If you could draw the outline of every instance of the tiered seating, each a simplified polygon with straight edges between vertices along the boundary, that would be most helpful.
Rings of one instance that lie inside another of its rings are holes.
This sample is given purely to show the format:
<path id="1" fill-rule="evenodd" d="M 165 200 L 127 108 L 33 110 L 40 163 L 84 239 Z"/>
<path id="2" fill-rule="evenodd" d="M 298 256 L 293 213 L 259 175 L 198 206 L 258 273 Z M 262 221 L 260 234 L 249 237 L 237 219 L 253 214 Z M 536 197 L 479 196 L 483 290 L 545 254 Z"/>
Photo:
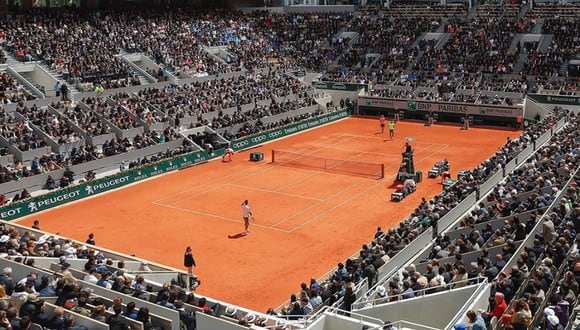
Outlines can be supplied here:
<path id="1" fill-rule="evenodd" d="M 387 8 L 385 8 L 389 15 L 396 17 L 429 17 L 438 19 L 442 17 L 461 16 L 465 16 L 467 13 L 466 8 L 464 4 L 451 4 L 441 5 L 419 4 L 416 3 L 402 4 L 398 2 L 392 2 L 394 3 Z"/>
<path id="2" fill-rule="evenodd" d="M 89 109 L 84 109 L 77 105 L 73 107 L 70 105 L 66 105 L 63 103 L 57 102 L 59 103 L 53 103 L 52 107 L 56 109 L 62 109 L 62 114 L 76 125 L 82 129 L 90 136 L 97 136 L 111 133 L 111 130 L 109 126 L 103 124 L 103 123 L 100 119 L 95 112 Z M 82 103 L 86 103 L 85 100 L 81 100 Z"/>
<path id="3" fill-rule="evenodd" d="M 19 106 L 15 110 L 20 113 L 28 120 L 37 127 L 39 128 L 55 141 L 60 144 L 71 143 L 81 140 L 80 135 L 72 129 L 68 122 L 56 114 L 49 111 L 45 108 L 40 108 L 35 104 L 29 108 L 25 105 Z"/>
<path id="4" fill-rule="evenodd" d="M 525 65 L 525 71 L 527 74 L 551 77 L 560 75 L 561 68 L 562 64 L 573 58 L 577 55 L 577 41 L 575 35 L 580 28 L 577 18 L 573 13 L 580 14 L 580 5 L 577 4 L 573 5 L 547 5 L 535 7 L 533 11 L 528 14 L 533 17 L 545 17 L 542 27 L 542 34 L 554 34 L 553 42 L 545 52 L 536 50 L 528 57 L 531 57 Z"/>
<path id="5" fill-rule="evenodd" d="M 247 310 L 223 305 L 211 299 L 186 290 L 180 281 L 186 274 L 141 260 L 102 250 L 96 246 L 78 242 L 2 222 L 0 226 L 0 236 L 9 238 L 0 242 L 0 266 L 3 270 L 0 281 L 8 296 L 13 297 L 10 301 L 19 313 L 21 319 L 27 316 L 41 327 L 52 328 L 53 316 L 63 314 L 77 323 L 91 329 L 107 329 L 116 321 L 113 317 L 116 307 L 121 309 L 121 322 L 127 323 L 131 329 L 151 329 L 151 326 L 164 329 L 195 329 L 197 312 L 223 318 L 229 322 L 260 325 L 269 328 L 276 324 L 276 319 L 265 314 L 251 313 Z M 35 287 L 35 293 L 30 292 L 30 287 Z M 156 280 L 165 278 L 163 282 Z M 21 307 L 29 303 L 33 305 Z"/>
<path id="6" fill-rule="evenodd" d="M 97 14 L 89 14 L 85 15 L 71 12 L 65 12 L 54 15 L 38 12 L 38 14 L 16 18 L 5 17 L 2 21 L 5 35 L 5 49 L 22 62 L 41 60 L 62 75 L 64 79 L 73 82 L 78 79 L 82 83 L 102 83 L 115 85 L 115 80 L 127 78 L 133 74 L 127 65 L 118 60 L 115 56 L 118 52 L 119 48 L 110 37 L 104 34 L 94 23 L 97 18 Z"/>
<path id="7" fill-rule="evenodd" d="M 392 5 L 391 10 L 378 14 L 368 11 L 345 27 L 350 15 L 254 13 L 250 15 L 226 11 L 215 14 L 182 12 L 159 15 L 148 13 L 112 13 L 90 16 L 66 13 L 64 17 L 50 17 L 43 14 L 21 21 L 4 17 L 0 19 L 7 28 L 6 48 L 22 60 L 42 59 L 67 78 L 78 78 L 87 83 L 104 81 L 107 89 L 132 84 L 129 69 L 113 58 L 120 50 L 145 52 L 170 69 L 197 76 L 260 68 L 272 63 L 287 68 L 302 67 L 323 69 L 336 58 L 344 68 L 326 70 L 323 80 L 382 83 L 373 93 L 389 97 L 453 101 L 489 104 L 511 104 L 512 99 L 480 92 L 502 91 L 522 94 L 546 89 L 572 93 L 579 91 L 577 83 L 552 76 L 556 62 L 539 60 L 531 65 L 543 69 L 531 72 L 543 77 L 509 76 L 518 52 L 509 49 L 513 34 L 529 32 L 531 19 L 517 20 L 519 5 L 482 5 L 475 19 L 467 21 L 462 6 L 433 6 L 428 9 L 414 5 Z M 18 111 L 59 142 L 72 142 L 71 123 L 77 125 L 92 138 L 112 133 L 107 121 L 123 132 L 166 121 L 172 124 L 162 132 L 140 132 L 133 137 L 113 138 L 105 143 L 100 153 L 94 145 L 81 146 L 71 154 L 72 165 L 172 140 L 178 137 L 177 129 L 206 125 L 216 128 L 237 128 L 224 134 L 231 139 L 309 117 L 312 113 L 293 115 L 292 110 L 314 104 L 310 89 L 276 71 L 264 73 L 254 70 L 243 74 L 174 86 L 156 87 L 114 94 L 106 98 L 85 98 L 77 105 L 53 104 L 62 117 L 51 118 L 52 112 L 31 105 L 19 106 Z M 461 226 L 438 239 L 430 259 L 409 268 L 409 285 L 389 281 L 391 299 L 409 298 L 408 288 L 416 295 L 469 284 L 485 272 L 470 268 L 472 261 L 487 267 L 503 261 L 521 242 L 556 192 L 545 188 L 563 187 L 561 168 L 542 159 L 560 150 L 550 148 L 535 156 L 535 162 L 525 165 L 528 172 L 516 172 L 469 216 L 462 220 Z M 300 298 L 309 298 L 313 311 L 317 302 L 352 301 L 352 286 L 364 279 L 373 286 L 376 270 L 433 225 L 520 151 L 550 125 L 546 123 L 531 128 L 518 140 L 512 141 L 452 187 L 430 201 L 425 200 L 401 226 L 384 233 L 380 230 L 374 240 L 321 284 L 304 285 Z M 0 133 L 24 151 L 42 144 L 41 138 L 32 134 L 25 124 L 3 114 Z M 554 33 L 561 59 L 571 54 L 576 28 L 573 24 L 563 32 L 562 25 L 570 23 L 561 17 L 544 21 L 544 32 Z M 441 49 L 435 41 L 420 43 L 417 48 L 410 47 L 422 33 L 435 30 L 445 18 L 451 38 Z M 0 168 L 0 183 L 34 173 L 26 166 L 18 163 Z M 349 51 L 348 42 L 335 36 L 342 30 L 359 32 L 361 36 Z M 425 288 L 424 279 L 430 277 L 436 265 L 445 270 L 443 280 Z M 203 50 L 203 46 L 225 46 L 228 54 L 221 61 Z M 146 158 L 139 163 L 133 161 L 129 167 L 135 167 L 156 159 L 191 150 L 184 145 L 173 152 Z M 48 157 L 40 160 L 50 170 L 64 165 L 63 159 Z M 374 67 L 360 58 L 371 51 L 383 55 Z M 261 119 L 285 113 L 289 116 L 264 124 Z M 411 66 L 420 82 L 404 77 Z M 537 185 L 519 186 L 525 179 L 536 178 Z M 536 176 L 539 168 L 550 180 L 550 184 Z M 224 306 L 212 305 L 216 315 L 225 312 Z M 247 322 L 247 315 L 234 313 L 238 320 Z M 477 247 L 487 249 L 488 256 L 477 252 Z M 190 302 L 199 303 L 194 297 L 181 297 Z M 512 277 L 520 276 L 510 269 L 505 271 Z M 495 262 L 491 260 L 495 252 L 501 256 Z M 453 252 L 461 252 L 460 264 Z M 513 300 L 503 287 L 507 301 Z M 531 268 L 523 256 L 521 263 Z M 81 272 L 71 276 L 80 280 Z M 107 307 L 114 303 L 104 298 Z M 459 276 L 451 275 L 454 267 Z M 142 293 L 148 299 L 154 294 Z M 566 287 L 556 290 L 564 294 Z M 97 40 L 89 45 L 87 39 Z M 73 62 L 82 57 L 81 63 Z"/>
<path id="8" fill-rule="evenodd" d="M 17 82 L 6 72 L 2 72 L 0 75 L 0 103 L 2 104 L 15 103 L 32 100 L 37 99 L 25 90 L 22 85 Z"/>

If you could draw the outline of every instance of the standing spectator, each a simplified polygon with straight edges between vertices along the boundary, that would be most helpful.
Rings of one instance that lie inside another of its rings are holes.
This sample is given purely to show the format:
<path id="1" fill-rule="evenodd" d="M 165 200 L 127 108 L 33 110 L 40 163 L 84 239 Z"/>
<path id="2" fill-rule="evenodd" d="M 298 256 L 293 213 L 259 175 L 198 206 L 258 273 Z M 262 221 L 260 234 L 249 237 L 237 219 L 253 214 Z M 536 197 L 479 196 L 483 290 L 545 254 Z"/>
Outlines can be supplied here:
<path id="1" fill-rule="evenodd" d="M 367 279 L 369 287 L 372 287 L 372 284 L 373 286 L 376 275 L 376 271 L 374 266 L 372 263 L 365 259 L 362 263 L 363 271 L 363 276 Z"/>
<path id="2" fill-rule="evenodd" d="M 193 267 L 196 267 L 196 263 L 192 253 L 192 249 L 189 245 L 186 249 L 184 256 L 184 265 L 186 268 L 190 276 L 193 275 Z"/>
<path id="3" fill-rule="evenodd" d="M 551 243 L 555 235 L 555 227 L 553 222 L 550 217 L 545 217 L 544 221 L 542 225 L 542 236 L 544 240 L 545 243 Z"/>
<path id="4" fill-rule="evenodd" d="M 95 245 L 94 234 L 95 233 L 90 233 L 88 236 L 88 240 L 87 238 L 86 243 L 91 245 Z"/>
<path id="5" fill-rule="evenodd" d="M 61 85 L 60 81 L 57 81 L 54 87 L 56 97 L 60 97 L 61 91 Z"/>
<path id="6" fill-rule="evenodd" d="M 196 267 L 196 263 L 192 253 L 192 249 L 189 245 L 186 249 L 184 256 L 184 265 L 186 268 L 188 273 L 187 286 L 189 288 L 191 288 L 196 279 L 196 277 L 193 272 L 193 267 Z"/>
<path id="7" fill-rule="evenodd" d="M 33 229 L 40 230 L 39 225 L 39 220 L 34 220 L 34 222 L 32 226 Z"/>
<path id="8" fill-rule="evenodd" d="M 68 101 L 68 94 L 69 90 L 67 85 L 64 81 L 60 87 L 61 100 L 64 101 Z"/>
<path id="9" fill-rule="evenodd" d="M 355 301 L 356 299 L 356 295 L 353 291 L 353 287 L 350 285 L 349 284 L 346 288 L 344 296 L 344 309 L 347 311 L 351 311 L 352 305 Z"/>

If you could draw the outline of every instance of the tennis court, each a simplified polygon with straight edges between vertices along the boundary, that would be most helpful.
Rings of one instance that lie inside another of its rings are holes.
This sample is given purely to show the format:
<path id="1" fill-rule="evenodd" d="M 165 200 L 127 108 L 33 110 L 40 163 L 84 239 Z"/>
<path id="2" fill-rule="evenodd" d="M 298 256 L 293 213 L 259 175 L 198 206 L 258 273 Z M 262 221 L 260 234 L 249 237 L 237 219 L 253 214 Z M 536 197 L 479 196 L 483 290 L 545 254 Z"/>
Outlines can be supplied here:
<path id="1" fill-rule="evenodd" d="M 90 232 L 94 232 L 97 245 L 181 269 L 185 247 L 191 244 L 198 266 L 196 270 L 202 281 L 199 293 L 262 311 L 278 306 L 312 276 L 319 277 L 353 254 L 372 237 L 377 226 L 388 228 L 395 225 L 415 208 L 423 197 L 429 198 L 441 191 L 439 180 L 423 178 L 416 192 L 399 203 L 389 202 L 406 137 L 414 137 L 415 168 L 426 173 L 436 161 L 446 158 L 451 162 L 453 176 L 461 169 L 470 169 L 493 153 L 510 137 L 517 137 L 519 132 L 479 129 L 461 131 L 455 126 L 438 126 L 426 127 L 418 123 L 398 123 L 395 140 L 388 140 L 388 133 L 378 134 L 378 119 L 349 118 L 345 120 L 287 138 L 244 152 L 236 153 L 230 163 L 215 161 L 158 177 L 144 182 L 19 220 L 26 225 L 39 218 L 42 229 L 84 241 Z M 318 157 L 336 159 L 355 162 L 384 163 L 385 178 L 380 179 L 358 174 L 344 174 L 331 171 L 270 163 L 271 149 Z M 240 203 L 247 198 L 255 216 L 250 235 L 232 239 L 227 237 L 243 231 Z M 259 162 L 249 162 L 249 154 L 256 151 L 264 152 L 266 160 Z"/>

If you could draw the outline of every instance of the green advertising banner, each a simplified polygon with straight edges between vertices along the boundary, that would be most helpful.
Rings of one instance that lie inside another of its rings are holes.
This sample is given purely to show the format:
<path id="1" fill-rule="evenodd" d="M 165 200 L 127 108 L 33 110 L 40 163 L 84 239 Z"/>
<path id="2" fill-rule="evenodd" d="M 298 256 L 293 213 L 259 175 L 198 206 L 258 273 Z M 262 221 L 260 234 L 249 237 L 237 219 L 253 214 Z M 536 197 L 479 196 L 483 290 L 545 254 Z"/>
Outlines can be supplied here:
<path id="1" fill-rule="evenodd" d="M 164 173 L 196 164 L 208 160 L 210 157 L 206 151 L 186 154 L 136 169 L 126 171 L 107 177 L 93 181 L 84 183 L 64 189 L 16 203 L 0 208 L 0 218 L 4 220 L 11 220 L 84 198 L 117 188 L 148 178 Z"/>
<path id="2" fill-rule="evenodd" d="M 359 84 L 347 83 L 327 81 L 313 81 L 312 86 L 317 89 L 339 90 L 344 91 L 358 91 L 361 89 L 368 91 L 368 84 Z"/>
<path id="3" fill-rule="evenodd" d="M 232 140 L 231 147 L 237 151 L 253 147 L 270 141 L 282 137 L 308 129 L 344 118 L 348 117 L 350 114 L 349 110 L 340 110 L 327 114 L 289 125 L 276 129 L 257 134 L 233 141 Z"/>
<path id="4" fill-rule="evenodd" d="M 358 103 L 360 105 L 384 109 L 403 110 L 411 112 L 419 111 L 475 115 L 482 115 L 500 117 L 516 118 L 519 115 L 523 115 L 523 107 L 517 106 L 510 106 L 483 104 L 464 103 L 414 100 L 389 98 L 369 97 L 362 97 L 358 96 Z"/>
<path id="5" fill-rule="evenodd" d="M 537 103 L 548 104 L 569 105 L 576 106 L 580 106 L 580 97 L 578 96 L 553 95 L 536 94 L 529 94 L 526 96 Z"/>
<path id="6" fill-rule="evenodd" d="M 223 155 L 224 149 L 214 151 L 211 155 L 204 151 L 181 155 L 170 159 L 161 161 L 157 163 L 126 171 L 107 177 L 56 191 L 40 196 L 15 203 L 0 208 L 0 219 L 7 220 L 12 220 L 74 201 L 114 189 L 168 172 L 197 164 Z M 350 116 L 349 110 L 342 110 L 309 119 L 304 121 L 233 141 L 231 145 L 236 150 L 241 150 L 301 131 Z"/>

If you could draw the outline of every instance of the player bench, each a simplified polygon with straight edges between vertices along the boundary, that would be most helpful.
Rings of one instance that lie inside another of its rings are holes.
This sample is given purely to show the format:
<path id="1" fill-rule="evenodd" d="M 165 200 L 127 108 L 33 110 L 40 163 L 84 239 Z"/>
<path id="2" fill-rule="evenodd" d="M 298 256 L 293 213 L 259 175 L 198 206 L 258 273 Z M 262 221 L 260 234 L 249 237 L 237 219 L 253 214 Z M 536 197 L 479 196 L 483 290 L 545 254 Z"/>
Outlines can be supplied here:
<path id="1" fill-rule="evenodd" d="M 432 169 L 428 171 L 428 177 L 431 178 L 436 178 L 442 174 L 442 173 L 450 170 L 450 165 L 449 163 L 446 159 L 436 162 Z"/>
<path id="2" fill-rule="evenodd" d="M 405 189 L 403 184 L 400 184 L 396 186 L 396 190 L 391 194 L 391 201 L 397 201 L 397 202 L 402 200 L 407 196 L 412 193 L 416 191 L 416 187 L 414 186 L 409 186 Z"/>

